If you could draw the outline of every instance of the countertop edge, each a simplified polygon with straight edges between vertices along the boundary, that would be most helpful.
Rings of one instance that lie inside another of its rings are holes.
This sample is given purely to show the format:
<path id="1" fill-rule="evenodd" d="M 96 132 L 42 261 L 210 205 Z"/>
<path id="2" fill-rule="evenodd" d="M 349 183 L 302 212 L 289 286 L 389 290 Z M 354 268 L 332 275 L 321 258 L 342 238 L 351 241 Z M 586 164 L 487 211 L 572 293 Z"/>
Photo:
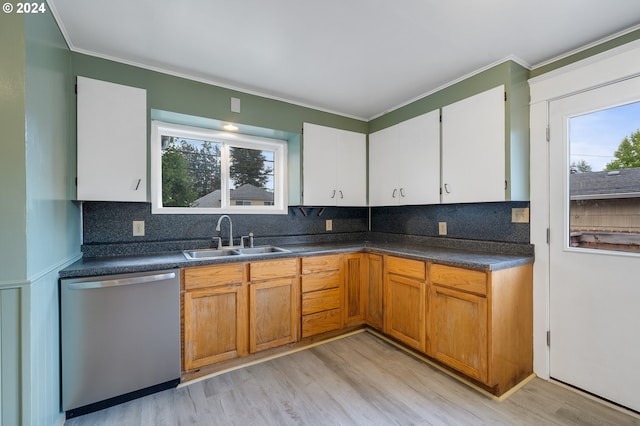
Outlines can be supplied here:
<path id="1" fill-rule="evenodd" d="M 284 253 L 274 253 L 267 255 L 245 255 L 192 261 L 185 258 L 182 252 L 174 252 L 151 254 L 136 256 L 123 256 L 83 258 L 58 272 L 60 279 L 142 272 L 228 263 L 257 261 L 295 257 L 303 257 L 326 254 L 359 252 L 394 255 L 413 259 L 476 270 L 495 271 L 533 263 L 533 256 L 500 254 L 436 247 L 395 244 L 385 244 L 365 242 L 348 244 L 344 243 L 331 244 L 327 243 L 315 244 L 279 245 L 291 251 Z"/>

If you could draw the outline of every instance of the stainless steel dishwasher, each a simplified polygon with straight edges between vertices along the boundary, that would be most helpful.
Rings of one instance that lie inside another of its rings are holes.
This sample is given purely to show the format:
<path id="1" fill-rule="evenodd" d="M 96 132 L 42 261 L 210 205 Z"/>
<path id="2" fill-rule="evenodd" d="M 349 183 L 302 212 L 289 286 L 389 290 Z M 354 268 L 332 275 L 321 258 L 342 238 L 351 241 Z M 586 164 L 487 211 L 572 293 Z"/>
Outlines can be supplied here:
<path id="1" fill-rule="evenodd" d="M 62 279 L 60 291 L 62 395 L 62 406 L 68 418 L 80 415 L 178 385 L 180 378 L 180 270 L 169 270 L 140 273 L 69 279 Z"/>

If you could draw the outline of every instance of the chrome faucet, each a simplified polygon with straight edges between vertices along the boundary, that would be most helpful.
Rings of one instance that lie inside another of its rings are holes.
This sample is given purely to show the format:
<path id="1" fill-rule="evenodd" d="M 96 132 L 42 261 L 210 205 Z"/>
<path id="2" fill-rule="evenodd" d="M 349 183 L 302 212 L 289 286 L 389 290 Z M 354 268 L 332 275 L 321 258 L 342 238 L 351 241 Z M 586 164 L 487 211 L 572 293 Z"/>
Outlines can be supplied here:
<path id="1" fill-rule="evenodd" d="M 232 222 L 231 218 L 227 215 L 226 214 L 219 217 L 216 227 L 216 231 L 220 232 L 221 230 L 221 222 L 223 218 L 227 218 L 229 222 L 229 242 L 228 247 L 233 247 L 233 237 L 232 226 Z"/>

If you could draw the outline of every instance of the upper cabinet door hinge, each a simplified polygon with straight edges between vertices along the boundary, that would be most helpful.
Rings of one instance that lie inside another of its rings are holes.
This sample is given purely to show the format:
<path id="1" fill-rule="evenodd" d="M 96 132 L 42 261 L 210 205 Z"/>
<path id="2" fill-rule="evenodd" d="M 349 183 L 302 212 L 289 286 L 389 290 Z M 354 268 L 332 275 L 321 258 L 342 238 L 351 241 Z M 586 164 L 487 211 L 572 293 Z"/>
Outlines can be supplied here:
<path id="1" fill-rule="evenodd" d="M 548 330 L 546 334 L 546 336 L 547 346 L 550 347 L 550 330 Z"/>
<path id="2" fill-rule="evenodd" d="M 546 141 L 549 142 L 550 140 L 550 128 L 551 127 L 547 126 L 546 131 Z"/>
<path id="3" fill-rule="evenodd" d="M 504 95 L 504 100 L 506 103 L 507 99 L 507 93 L 505 90 Z"/>
<path id="4" fill-rule="evenodd" d="M 78 90 L 78 86 L 76 83 L 74 86 L 74 92 L 77 96 Z"/>
<path id="5" fill-rule="evenodd" d="M 550 244 L 550 228 L 547 228 L 546 231 L 546 240 L 547 244 Z"/>

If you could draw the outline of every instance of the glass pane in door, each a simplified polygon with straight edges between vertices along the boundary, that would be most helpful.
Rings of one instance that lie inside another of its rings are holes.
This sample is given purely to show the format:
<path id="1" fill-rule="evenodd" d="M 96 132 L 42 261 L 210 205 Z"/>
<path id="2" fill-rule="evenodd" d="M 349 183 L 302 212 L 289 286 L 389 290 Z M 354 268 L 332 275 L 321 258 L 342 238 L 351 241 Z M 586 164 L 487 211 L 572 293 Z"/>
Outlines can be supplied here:
<path id="1" fill-rule="evenodd" d="M 569 217 L 570 247 L 633 252 L 640 252 L 640 101 L 573 117 L 569 121 L 569 180 L 570 186 Z"/>

